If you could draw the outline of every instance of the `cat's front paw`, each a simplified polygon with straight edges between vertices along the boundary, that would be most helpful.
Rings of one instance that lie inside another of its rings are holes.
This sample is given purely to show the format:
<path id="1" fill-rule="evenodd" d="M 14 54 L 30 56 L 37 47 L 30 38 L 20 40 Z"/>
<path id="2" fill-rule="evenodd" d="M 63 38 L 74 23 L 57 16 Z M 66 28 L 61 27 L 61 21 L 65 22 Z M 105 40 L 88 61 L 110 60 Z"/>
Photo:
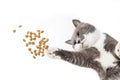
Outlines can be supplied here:
<path id="1" fill-rule="evenodd" d="M 60 59 L 60 56 L 57 56 L 56 53 L 59 49 L 57 48 L 51 48 L 46 51 L 46 55 L 50 58 L 55 59 Z"/>

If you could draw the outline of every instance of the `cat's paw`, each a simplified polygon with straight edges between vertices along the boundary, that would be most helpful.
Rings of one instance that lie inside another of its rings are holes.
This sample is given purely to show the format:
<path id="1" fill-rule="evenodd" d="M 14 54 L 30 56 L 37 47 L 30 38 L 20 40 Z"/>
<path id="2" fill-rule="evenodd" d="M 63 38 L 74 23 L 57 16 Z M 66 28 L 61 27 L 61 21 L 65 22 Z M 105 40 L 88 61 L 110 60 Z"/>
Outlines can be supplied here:
<path id="1" fill-rule="evenodd" d="M 46 56 L 50 57 L 48 58 L 56 59 L 60 59 L 60 56 L 57 56 L 56 53 L 59 49 L 57 48 L 51 48 L 47 50 L 46 51 Z"/>

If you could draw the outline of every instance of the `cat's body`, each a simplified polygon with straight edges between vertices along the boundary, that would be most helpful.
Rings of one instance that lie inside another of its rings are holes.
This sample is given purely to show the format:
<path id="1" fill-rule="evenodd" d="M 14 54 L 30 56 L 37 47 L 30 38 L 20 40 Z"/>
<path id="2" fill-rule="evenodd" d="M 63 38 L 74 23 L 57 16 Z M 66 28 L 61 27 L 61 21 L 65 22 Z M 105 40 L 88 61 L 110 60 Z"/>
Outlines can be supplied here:
<path id="1" fill-rule="evenodd" d="M 116 69 L 110 75 L 109 72 L 111 69 L 108 72 L 107 69 L 111 67 L 114 68 L 118 64 L 113 62 L 117 62 L 117 58 L 116 58 L 114 53 L 116 44 L 117 44 L 117 41 L 107 34 L 103 33 L 102 33 L 95 28 L 94 26 L 87 23 L 84 23 L 77 20 L 73 20 L 73 22 L 76 28 L 71 39 L 65 42 L 70 44 L 76 49 L 77 47 L 77 51 L 69 51 L 58 49 L 52 50 L 48 50 L 48 55 L 53 57 L 54 58 L 58 57 L 56 58 L 62 59 L 69 62 L 79 66 L 83 66 L 85 67 L 92 68 L 97 71 L 99 75 L 101 80 L 120 80 L 120 76 L 117 75 L 116 78 L 113 78 L 112 74 L 113 75 Z M 118 74 L 120 74 L 119 72 Z"/>

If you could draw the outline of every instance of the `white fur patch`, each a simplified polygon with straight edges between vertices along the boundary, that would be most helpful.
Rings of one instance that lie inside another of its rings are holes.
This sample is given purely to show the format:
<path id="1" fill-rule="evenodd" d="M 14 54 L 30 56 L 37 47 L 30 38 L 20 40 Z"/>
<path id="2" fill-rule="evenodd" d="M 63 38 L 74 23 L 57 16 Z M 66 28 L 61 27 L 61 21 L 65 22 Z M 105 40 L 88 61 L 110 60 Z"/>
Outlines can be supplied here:
<path id="1" fill-rule="evenodd" d="M 76 44 L 74 47 L 75 51 L 79 51 L 83 50 L 82 45 L 80 44 Z"/>
<path id="2" fill-rule="evenodd" d="M 108 52 L 109 53 L 105 52 L 103 52 L 100 54 L 100 58 L 97 58 L 96 60 L 101 63 L 102 66 L 105 71 L 108 67 L 112 67 L 116 65 L 117 64 L 112 63 L 116 61 L 116 60 L 112 54 Z"/>
<path id="3" fill-rule="evenodd" d="M 90 47 L 94 45 L 94 43 L 95 45 L 98 40 L 100 36 L 100 32 L 97 30 L 96 30 L 92 33 L 90 33 L 86 35 L 86 38 L 84 44 L 85 46 Z"/>
<path id="4" fill-rule="evenodd" d="M 94 46 L 95 47 L 100 51 L 100 57 L 96 59 L 95 60 L 101 63 L 101 64 L 105 71 L 107 69 L 105 68 L 111 67 L 116 65 L 112 62 L 114 62 L 116 61 L 116 60 L 114 56 L 109 52 L 105 51 L 104 46 L 105 45 L 104 42 L 106 38 L 107 37 L 103 34 L 102 33 L 100 38 Z"/>
<path id="5" fill-rule="evenodd" d="M 55 51 L 59 51 L 58 50 L 57 48 L 52 48 L 47 50 L 46 51 L 46 56 L 50 57 L 48 58 L 57 59 L 61 59 L 61 57 L 60 56 L 56 56 L 54 53 Z"/>

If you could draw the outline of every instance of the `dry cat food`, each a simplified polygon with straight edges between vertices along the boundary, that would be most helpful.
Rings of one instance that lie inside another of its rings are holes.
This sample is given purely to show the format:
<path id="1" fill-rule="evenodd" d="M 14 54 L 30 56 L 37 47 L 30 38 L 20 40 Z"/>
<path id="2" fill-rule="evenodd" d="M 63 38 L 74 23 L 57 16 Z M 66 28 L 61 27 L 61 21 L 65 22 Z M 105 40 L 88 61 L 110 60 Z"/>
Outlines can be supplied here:
<path id="1" fill-rule="evenodd" d="M 16 30 L 14 28 L 13 33 L 16 33 Z"/>
<path id="2" fill-rule="evenodd" d="M 31 31 L 27 31 L 27 33 L 26 33 L 24 38 L 22 40 L 25 44 L 25 45 L 30 53 L 31 54 L 32 54 L 34 59 L 36 59 L 37 56 L 44 56 L 44 52 L 47 48 L 48 50 L 48 45 L 46 43 L 49 41 L 48 38 L 43 37 L 42 38 L 41 33 L 45 32 L 42 30 L 36 30 L 35 32 Z M 18 28 L 22 28 L 22 25 L 19 25 L 17 29 L 13 29 L 13 33 L 17 33 L 16 32 Z"/>
<path id="3" fill-rule="evenodd" d="M 26 31 L 28 32 L 26 33 L 24 39 L 23 37 L 23 42 L 24 42 L 26 47 L 27 47 L 29 52 L 32 54 L 34 59 L 36 59 L 37 56 L 44 56 L 44 52 L 47 48 L 48 50 L 48 45 L 46 44 L 49 40 L 47 39 L 49 38 L 41 37 L 41 33 L 45 32 L 42 30 L 37 30 L 34 32 L 30 31 Z"/>
<path id="4" fill-rule="evenodd" d="M 16 33 L 16 29 L 13 29 L 13 33 Z M 19 25 L 18 28 L 21 28 L 22 26 L 23 25 Z"/>

